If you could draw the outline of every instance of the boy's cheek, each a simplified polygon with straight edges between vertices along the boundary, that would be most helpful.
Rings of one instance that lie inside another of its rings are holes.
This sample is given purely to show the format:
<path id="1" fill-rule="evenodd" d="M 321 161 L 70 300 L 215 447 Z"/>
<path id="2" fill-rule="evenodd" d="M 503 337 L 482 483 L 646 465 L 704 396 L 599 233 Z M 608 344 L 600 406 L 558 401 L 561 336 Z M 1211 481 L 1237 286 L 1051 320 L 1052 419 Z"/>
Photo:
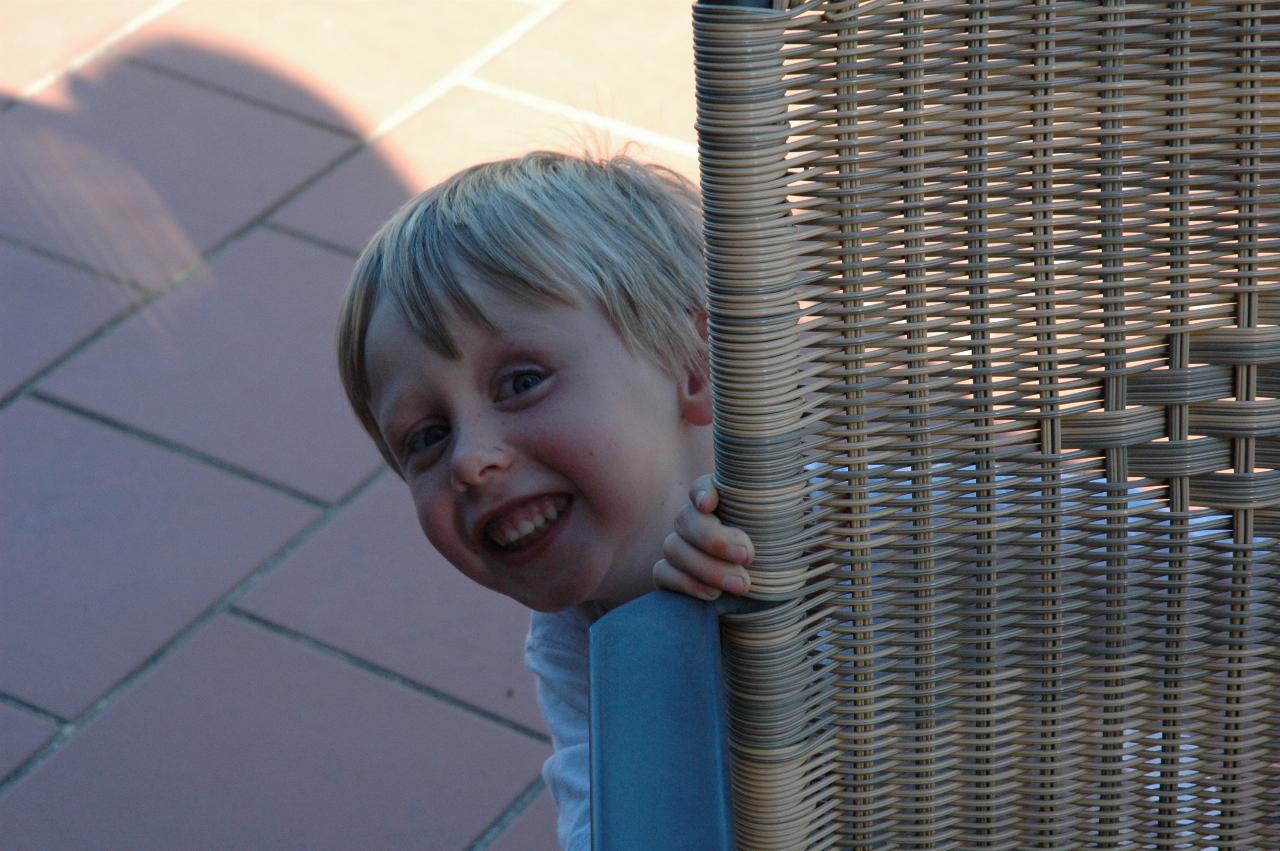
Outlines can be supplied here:
<path id="1" fill-rule="evenodd" d="M 419 526 L 428 543 L 441 555 L 457 568 L 460 554 L 458 551 L 460 542 L 456 534 L 448 534 L 448 530 L 442 527 L 441 520 L 423 506 L 417 506 L 417 517 Z"/>

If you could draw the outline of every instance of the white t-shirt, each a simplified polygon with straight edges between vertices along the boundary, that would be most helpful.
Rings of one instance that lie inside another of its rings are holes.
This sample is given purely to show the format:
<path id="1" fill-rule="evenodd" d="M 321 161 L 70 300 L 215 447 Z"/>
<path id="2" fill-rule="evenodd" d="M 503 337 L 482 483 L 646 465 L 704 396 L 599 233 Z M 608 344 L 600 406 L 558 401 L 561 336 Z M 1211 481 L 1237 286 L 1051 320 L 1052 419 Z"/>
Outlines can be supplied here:
<path id="1" fill-rule="evenodd" d="M 552 736 L 554 752 L 544 763 L 542 774 L 558 810 L 557 834 L 564 851 L 591 851 L 589 732 L 589 630 L 594 618 L 578 608 L 555 613 L 534 612 L 525 647 L 525 662 L 536 678 L 539 704 Z"/>

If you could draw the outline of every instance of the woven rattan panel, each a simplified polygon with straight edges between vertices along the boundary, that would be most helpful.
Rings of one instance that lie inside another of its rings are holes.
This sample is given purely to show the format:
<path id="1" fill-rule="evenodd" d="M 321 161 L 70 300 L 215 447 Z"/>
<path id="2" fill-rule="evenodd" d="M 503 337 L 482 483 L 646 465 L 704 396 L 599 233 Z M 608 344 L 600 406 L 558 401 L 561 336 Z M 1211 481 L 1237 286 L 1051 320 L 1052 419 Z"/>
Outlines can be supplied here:
<path id="1" fill-rule="evenodd" d="M 776 11 L 698 5 L 695 18 L 720 483 L 727 521 L 747 529 L 757 543 L 753 596 L 774 605 L 725 620 L 738 833 L 742 848 L 1023 849 L 1045 848 L 1280 849 L 1280 546 L 1280 2 L 880 2 L 806 3 Z"/>

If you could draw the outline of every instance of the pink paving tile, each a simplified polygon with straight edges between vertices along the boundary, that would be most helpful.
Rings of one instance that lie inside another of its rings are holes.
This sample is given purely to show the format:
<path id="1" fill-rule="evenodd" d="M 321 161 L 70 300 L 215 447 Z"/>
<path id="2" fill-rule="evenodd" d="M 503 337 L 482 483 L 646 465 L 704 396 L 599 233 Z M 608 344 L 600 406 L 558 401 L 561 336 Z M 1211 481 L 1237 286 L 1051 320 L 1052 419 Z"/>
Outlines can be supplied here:
<path id="1" fill-rule="evenodd" d="M 0 704 L 0 780 L 5 777 L 33 754 L 56 734 L 57 728 L 53 725 L 10 707 Z"/>
<path id="2" fill-rule="evenodd" d="M 333 337 L 339 302 L 352 268 L 350 259 L 288 236 L 260 229 L 231 245 L 209 267 L 131 318 L 40 383 L 43 390 L 231 462 L 326 500 L 336 500 L 377 467 L 381 460 L 348 407 L 338 379 Z"/>
<path id="3" fill-rule="evenodd" d="M 115 284 L 67 266 L 0 243 L 0 397 L 4 396 L 32 374 L 61 354 L 133 301 L 131 295 Z"/>
<path id="4" fill-rule="evenodd" d="M 558 115 L 495 95 L 464 87 L 455 88 L 384 139 L 344 163 L 276 214 L 275 221 L 358 252 L 376 230 L 409 196 L 474 163 L 515 156 L 538 148 L 579 152 L 584 149 L 620 151 L 631 141 L 599 129 L 573 123 Z M 696 181 L 697 167 L 695 159 L 657 147 L 632 144 L 631 154 L 640 160 L 660 162 Z"/>
<path id="5" fill-rule="evenodd" d="M 488 851 L 549 851 L 558 847 L 556 832 L 556 809 L 549 792 L 544 790 L 526 810 L 492 843 L 488 847 Z"/>
<path id="6" fill-rule="evenodd" d="M 6 100 L 5 95 L 15 96 L 47 74 L 59 71 L 156 5 L 156 0 L 61 0 L 57 4 L 45 0 L 4 0 L 4 25 L 0 27 L 0 104 Z"/>
<path id="7" fill-rule="evenodd" d="M 3 115 L 0 127 L 0 232 L 148 286 L 164 284 L 206 250 L 243 226 L 354 144 L 350 138 L 128 64 L 99 62 Z"/>
<path id="8" fill-rule="evenodd" d="M 522 648 L 529 621 L 529 612 L 514 601 L 486 590 L 464 578 L 430 547 L 419 529 L 406 488 L 399 479 L 388 473 L 334 520 L 259 582 L 240 604 L 243 608 L 387 667 L 462 700 L 531 727 L 544 731 L 530 674 L 522 663 Z"/>
<path id="9" fill-rule="evenodd" d="M 73 718 L 232 587 L 315 516 L 315 511 L 273 492 L 33 400 L 20 399 L 0 413 L 0 513 L 5 522 L 0 541 L 0 665 L 0 690 L 63 717 Z"/>
<path id="10" fill-rule="evenodd" d="M 0 801 L 0 829 L 7 850 L 103 847 L 149 849 L 289 848 L 294 849 L 464 849 L 536 777 L 547 746 L 225 615 L 209 624 Z"/>
<path id="11" fill-rule="evenodd" d="M 367 133 L 519 20 L 533 13 L 533 8 L 513 0 L 469 0 L 465 3 L 354 3 L 349 0 L 315 0 L 305 3 L 263 3 L 258 0 L 190 0 L 142 31 L 122 52 L 170 68 L 316 119 Z"/>
<path id="12" fill-rule="evenodd" d="M 478 77 L 693 143 L 695 122 L 691 0 L 660 0 L 644 3 L 621 3 L 616 0 L 569 0 L 560 9 L 478 71 Z"/>

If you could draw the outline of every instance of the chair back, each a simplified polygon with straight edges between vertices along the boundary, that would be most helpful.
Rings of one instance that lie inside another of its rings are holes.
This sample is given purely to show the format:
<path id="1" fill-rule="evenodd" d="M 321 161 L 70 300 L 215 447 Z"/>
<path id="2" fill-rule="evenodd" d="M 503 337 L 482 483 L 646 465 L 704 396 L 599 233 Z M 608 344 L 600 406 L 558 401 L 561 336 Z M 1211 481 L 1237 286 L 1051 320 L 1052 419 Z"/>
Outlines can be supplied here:
<path id="1" fill-rule="evenodd" d="M 723 618 L 737 843 L 747 849 L 1280 849 L 1280 234 L 1280 4 L 1229 0 L 859 0 L 756 9 L 700 3 L 694 12 L 719 482 L 725 521 L 748 530 L 756 544 L 752 595 L 770 606 Z"/>

